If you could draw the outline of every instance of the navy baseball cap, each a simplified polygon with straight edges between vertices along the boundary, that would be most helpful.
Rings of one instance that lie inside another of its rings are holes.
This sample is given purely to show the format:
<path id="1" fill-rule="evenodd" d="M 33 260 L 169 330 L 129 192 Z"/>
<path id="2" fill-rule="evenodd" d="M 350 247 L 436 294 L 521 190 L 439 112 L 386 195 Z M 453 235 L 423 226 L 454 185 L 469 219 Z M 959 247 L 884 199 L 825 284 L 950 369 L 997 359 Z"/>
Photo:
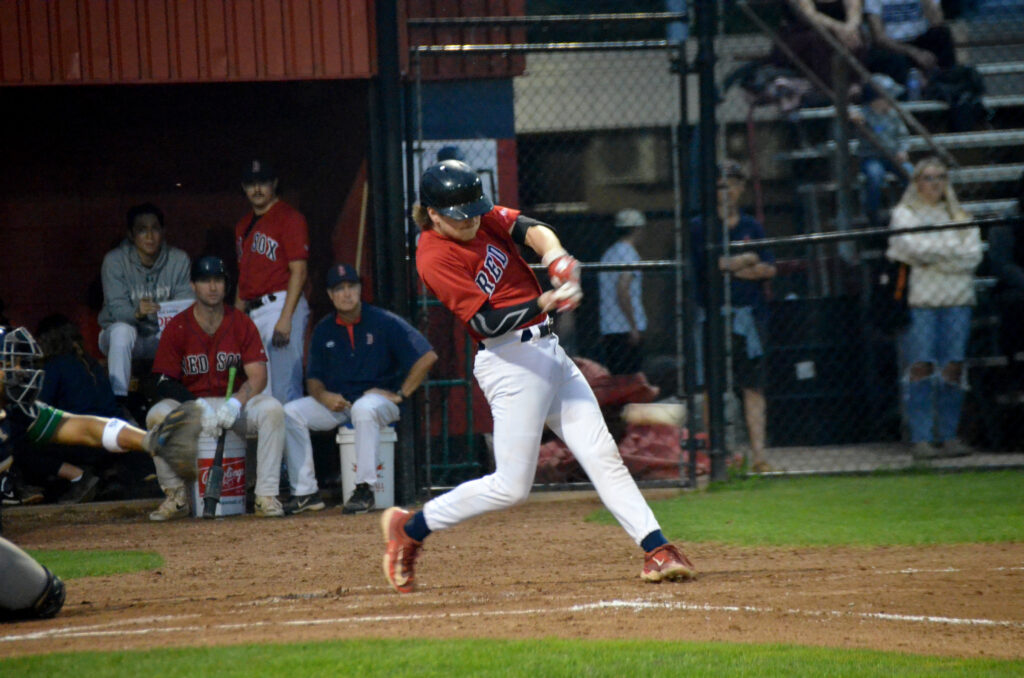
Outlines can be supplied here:
<path id="1" fill-rule="evenodd" d="M 327 285 L 328 289 L 332 289 L 343 282 L 362 283 L 358 273 L 354 267 L 348 264 L 336 264 L 327 271 Z"/>
<path id="2" fill-rule="evenodd" d="M 261 159 L 253 159 L 247 163 L 242 172 L 242 184 L 249 184 L 261 182 L 270 182 L 277 178 L 277 173 L 271 164 Z"/>

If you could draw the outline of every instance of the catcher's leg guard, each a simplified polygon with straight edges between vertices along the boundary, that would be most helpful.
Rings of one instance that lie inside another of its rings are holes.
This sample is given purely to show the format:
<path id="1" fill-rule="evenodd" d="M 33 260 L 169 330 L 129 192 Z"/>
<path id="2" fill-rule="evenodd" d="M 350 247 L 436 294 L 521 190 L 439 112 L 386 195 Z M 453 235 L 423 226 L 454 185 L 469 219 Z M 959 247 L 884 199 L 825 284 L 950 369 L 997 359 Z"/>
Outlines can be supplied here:
<path id="1" fill-rule="evenodd" d="M 65 599 L 65 588 L 62 580 L 34 560 L 29 555 L 9 541 L 0 537 L 0 622 L 30 619 L 40 619 L 53 617 L 61 610 Z"/>

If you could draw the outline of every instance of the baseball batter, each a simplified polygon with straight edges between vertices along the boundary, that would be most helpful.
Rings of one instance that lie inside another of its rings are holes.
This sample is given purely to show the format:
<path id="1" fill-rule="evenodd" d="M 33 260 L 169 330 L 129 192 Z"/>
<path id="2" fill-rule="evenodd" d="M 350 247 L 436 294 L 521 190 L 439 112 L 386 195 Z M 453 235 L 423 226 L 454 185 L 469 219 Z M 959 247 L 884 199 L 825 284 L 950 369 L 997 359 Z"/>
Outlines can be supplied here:
<path id="1" fill-rule="evenodd" d="M 309 251 L 308 226 L 302 214 L 277 196 L 278 176 L 269 164 L 260 160 L 252 160 L 243 172 L 242 186 L 253 210 L 238 222 L 235 227 L 236 247 L 239 265 L 239 278 L 235 307 L 247 313 L 257 327 L 267 355 L 269 365 L 267 391 L 283 404 L 302 397 L 302 354 L 309 309 L 303 290 L 307 277 L 307 262 Z"/>
<path id="2" fill-rule="evenodd" d="M 196 303 L 170 320 L 161 337 L 152 369 L 156 383 L 146 389 L 159 400 L 147 414 L 147 426 L 154 427 L 181 402 L 198 398 L 206 411 L 203 424 L 203 434 L 216 437 L 221 429 L 231 429 L 243 438 L 250 433 L 258 433 L 255 514 L 264 517 L 284 516 L 283 508 L 277 497 L 284 444 L 284 415 L 282 405 L 273 397 L 263 392 L 266 381 L 266 355 L 255 325 L 245 314 L 224 305 L 226 274 L 222 260 L 214 256 L 203 256 L 192 265 L 192 283 Z M 153 521 L 164 521 L 183 517 L 189 514 L 184 482 L 162 459 L 155 459 L 158 481 L 168 498 L 150 517 Z M 229 399 L 224 398 L 231 366 L 242 367 L 236 382 L 236 391 Z M 306 479 L 316 490 L 316 478 Z"/>
<path id="3" fill-rule="evenodd" d="M 689 559 L 663 536 L 656 519 L 621 460 L 591 388 L 550 330 L 549 312 L 575 309 L 582 297 L 577 261 L 566 253 L 553 229 L 510 208 L 495 206 L 483 193 L 480 178 L 466 163 L 449 159 L 427 168 L 420 182 L 420 200 L 412 216 L 422 230 L 416 257 L 417 271 L 428 289 L 465 324 L 471 336 L 479 342 L 473 373 L 490 405 L 494 421 L 495 473 L 467 482 L 427 503 L 415 514 L 396 507 L 386 510 L 381 519 L 387 545 L 383 565 L 390 584 L 402 594 L 414 589 L 414 565 L 424 539 L 434 530 L 444 529 L 484 512 L 506 508 L 526 499 L 533 484 L 543 426 L 547 425 L 567 444 L 590 478 L 604 503 L 646 555 L 641 577 L 652 582 L 693 578 L 695 570 Z M 541 257 L 555 289 L 544 292 L 516 246 L 525 244 Z"/>
<path id="4" fill-rule="evenodd" d="M 37 367 L 43 356 L 42 350 L 28 331 L 22 328 L 5 331 L 0 327 L 0 448 L 0 474 L 11 466 L 13 445 L 22 438 L 36 444 L 56 443 L 66 445 L 101 446 L 110 451 L 146 450 L 144 443 L 145 432 L 118 419 L 69 414 L 36 400 L 42 384 L 43 371 Z M 65 598 L 65 587 L 60 579 L 8 540 L 0 538 L 0 622 L 54 617 L 62 608 Z"/>

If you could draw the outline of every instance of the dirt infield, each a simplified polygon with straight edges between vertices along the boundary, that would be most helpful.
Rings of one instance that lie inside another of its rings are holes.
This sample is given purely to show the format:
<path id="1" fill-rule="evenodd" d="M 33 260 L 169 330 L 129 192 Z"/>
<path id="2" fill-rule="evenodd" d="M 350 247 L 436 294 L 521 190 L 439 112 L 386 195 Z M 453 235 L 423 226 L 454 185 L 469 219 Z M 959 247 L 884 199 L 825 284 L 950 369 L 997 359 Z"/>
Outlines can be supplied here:
<path id="1" fill-rule="evenodd" d="M 213 522 L 194 519 L 156 525 L 145 520 L 150 506 L 141 503 L 96 505 L 60 511 L 6 510 L 5 535 L 23 547 L 43 549 L 145 549 L 160 552 L 167 562 L 159 571 L 70 581 L 66 609 L 55 620 L 0 625 L 0 657 L 71 650 L 103 650 L 370 637 L 613 638 L 786 643 L 959 656 L 1024 658 L 1024 544 L 869 548 L 749 548 L 681 542 L 702 573 L 697 581 L 681 584 L 645 584 L 638 578 L 643 556 L 618 527 L 588 524 L 582 519 L 600 506 L 593 494 L 543 495 L 510 511 L 485 516 L 431 537 L 420 559 L 417 593 L 401 596 L 392 591 L 381 574 L 382 543 L 376 514 L 343 517 L 339 509 L 280 520 L 241 517 Z"/>

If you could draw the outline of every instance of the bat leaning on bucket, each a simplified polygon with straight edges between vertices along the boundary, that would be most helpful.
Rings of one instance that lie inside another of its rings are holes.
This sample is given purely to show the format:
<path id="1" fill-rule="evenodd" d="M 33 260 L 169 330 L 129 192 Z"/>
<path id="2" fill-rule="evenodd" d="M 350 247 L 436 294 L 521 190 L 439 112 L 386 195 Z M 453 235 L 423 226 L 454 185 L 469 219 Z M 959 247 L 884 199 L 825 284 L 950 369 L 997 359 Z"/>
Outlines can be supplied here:
<path id="1" fill-rule="evenodd" d="M 204 504 L 203 511 L 203 519 L 211 519 L 215 517 L 217 506 L 220 500 L 223 480 L 223 458 L 227 429 L 222 429 L 218 437 L 214 456 L 208 476 L 203 499 Z M 231 397 L 237 368 L 233 365 L 229 370 L 227 391 L 225 397 L 225 401 Z"/>

